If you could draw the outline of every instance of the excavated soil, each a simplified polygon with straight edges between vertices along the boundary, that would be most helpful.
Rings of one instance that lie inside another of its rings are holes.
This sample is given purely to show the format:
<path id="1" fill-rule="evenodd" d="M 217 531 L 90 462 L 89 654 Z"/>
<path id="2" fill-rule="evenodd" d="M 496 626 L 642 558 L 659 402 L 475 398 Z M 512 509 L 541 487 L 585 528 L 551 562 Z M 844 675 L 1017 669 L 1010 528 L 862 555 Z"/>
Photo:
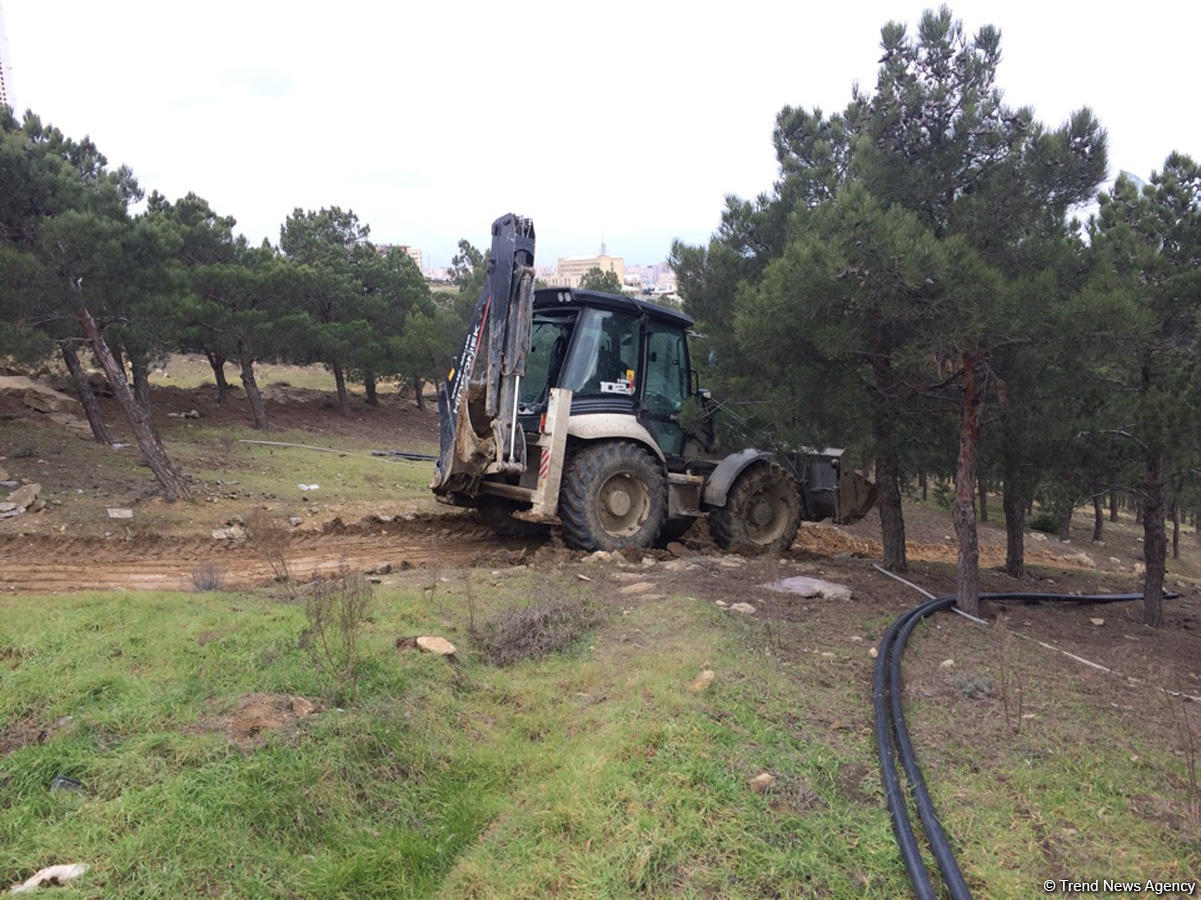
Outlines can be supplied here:
<path id="1" fill-rule="evenodd" d="M 446 514 L 386 524 L 342 525 L 338 518 L 326 524 L 326 533 L 306 532 L 261 542 L 250 532 L 244 542 L 219 542 L 210 539 L 144 535 L 129 539 L 71 538 L 46 535 L 0 536 L 0 592 L 55 594 L 75 590 L 131 589 L 136 590 L 192 590 L 203 577 L 218 578 L 224 588 L 234 589 L 266 584 L 278 578 L 281 555 L 290 577 L 307 581 L 312 575 L 336 571 L 343 564 L 360 571 L 389 565 L 396 569 L 433 566 L 506 565 L 519 560 L 539 544 L 497 537 L 472 515 Z"/>

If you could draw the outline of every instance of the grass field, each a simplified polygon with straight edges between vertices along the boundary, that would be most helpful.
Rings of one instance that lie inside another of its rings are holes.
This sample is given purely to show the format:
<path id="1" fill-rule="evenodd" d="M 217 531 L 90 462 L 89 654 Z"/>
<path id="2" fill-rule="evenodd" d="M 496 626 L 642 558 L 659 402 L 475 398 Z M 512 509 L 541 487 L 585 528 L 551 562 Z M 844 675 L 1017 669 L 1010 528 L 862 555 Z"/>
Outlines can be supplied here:
<path id="1" fill-rule="evenodd" d="M 92 867 L 72 896 L 533 896 L 898 897 L 908 892 L 879 788 L 867 718 L 870 660 L 862 643 L 808 649 L 812 636 L 784 621 L 752 622 L 686 595 L 615 605 L 597 594 L 597 569 L 592 583 L 525 570 L 419 572 L 380 587 L 363 637 L 366 658 L 358 702 L 341 705 L 334 681 L 315 666 L 297 639 L 307 623 L 302 605 L 268 594 L 93 595 L 7 600 L 0 632 L 0 719 L 6 754 L 0 757 L 0 871 L 14 880 L 54 862 L 86 862 Z M 969 701 L 918 692 L 911 715 L 934 791 L 970 882 L 987 897 L 1029 897 L 1043 878 L 1117 871 L 1154 877 L 1184 876 L 1201 864 L 1196 822 L 1160 826 L 1143 816 L 1151 793 L 1179 790 L 1182 757 L 1083 701 L 1072 679 L 1037 680 L 1034 656 L 1016 660 L 1027 674 L 1027 709 L 1035 712 L 1020 735 L 1005 731 Z M 600 610 L 600 623 L 565 652 L 503 668 L 489 665 L 467 635 L 470 624 L 547 596 L 576 599 Z M 994 651 L 987 637 L 956 621 L 921 630 L 914 655 L 938 657 L 942 628 L 953 628 L 963 663 L 987 665 Z M 423 633 L 446 635 L 461 647 L 457 662 L 394 647 L 397 638 Z M 891 613 L 859 605 L 854 626 L 870 634 L 885 627 Z M 289 697 L 309 698 L 322 708 L 299 719 L 286 714 Z M 983 759 L 968 729 L 992 728 L 992 749 Z M 256 732 L 260 707 L 274 703 L 285 715 Z M 689 684 L 706 667 L 717 673 L 712 687 L 695 693 Z M 79 792 L 49 789 L 58 774 L 83 782 Z M 762 771 L 777 779 L 763 795 L 748 786 Z M 1053 729 L 1036 717 L 1057 706 Z"/>

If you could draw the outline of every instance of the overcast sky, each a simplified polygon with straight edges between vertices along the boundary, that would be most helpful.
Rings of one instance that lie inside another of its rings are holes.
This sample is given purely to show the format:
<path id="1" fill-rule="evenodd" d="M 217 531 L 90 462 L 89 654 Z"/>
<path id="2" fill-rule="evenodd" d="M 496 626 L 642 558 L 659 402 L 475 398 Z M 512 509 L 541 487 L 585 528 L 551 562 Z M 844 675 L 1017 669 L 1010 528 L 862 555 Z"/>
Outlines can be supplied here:
<path id="1" fill-rule="evenodd" d="M 158 0 L 0 0 L 11 55 L 14 100 L 75 137 L 90 135 L 113 164 L 130 164 L 143 186 L 174 198 L 195 190 L 253 240 L 278 241 L 280 224 L 292 208 L 353 208 L 378 242 L 421 246 L 428 265 L 446 265 L 461 236 L 484 248 L 492 219 L 509 210 L 535 219 L 539 263 L 597 252 L 602 240 L 629 265 L 663 261 L 673 238 L 702 242 L 716 227 L 726 193 L 750 196 L 770 188 L 777 171 L 770 140 L 775 114 L 785 104 L 841 110 L 855 82 L 874 84 L 881 24 L 892 18 L 913 23 L 928 4 L 918 2 L 778 3 L 540 2 L 411 2 L 216 0 L 188 4 Z M 1058 125 L 1075 107 L 1091 106 L 1110 133 L 1111 176 L 1123 168 L 1147 177 L 1174 148 L 1201 157 L 1201 116 L 1195 111 L 1201 2 L 1149 0 L 1136 4 L 960 0 L 950 6 L 971 33 L 988 22 L 1002 29 L 1000 84 L 1010 105 L 1031 105 L 1044 123 Z"/>

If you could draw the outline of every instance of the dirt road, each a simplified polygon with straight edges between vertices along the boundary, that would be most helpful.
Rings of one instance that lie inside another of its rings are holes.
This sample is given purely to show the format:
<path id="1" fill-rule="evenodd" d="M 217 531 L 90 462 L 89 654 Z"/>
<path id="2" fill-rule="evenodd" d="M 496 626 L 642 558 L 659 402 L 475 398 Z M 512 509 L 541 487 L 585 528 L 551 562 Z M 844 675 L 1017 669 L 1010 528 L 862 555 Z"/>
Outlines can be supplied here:
<path id="1" fill-rule="evenodd" d="M 292 579 L 308 580 L 312 574 L 334 572 L 343 562 L 357 572 L 389 564 L 395 569 L 475 565 L 504 566 L 530 556 L 543 542 L 499 538 L 473 515 L 431 514 L 381 523 L 367 521 L 347 526 L 338 518 L 324 524 L 321 531 L 286 532 L 265 540 L 251 532 L 246 541 L 234 541 L 142 533 L 105 539 L 36 535 L 0 537 L 0 592 L 50 594 L 76 590 L 191 590 L 207 575 L 218 577 L 226 588 L 239 589 L 270 583 L 284 566 Z M 852 555 L 875 559 L 881 554 L 880 542 L 854 535 L 841 528 L 820 524 L 802 527 L 794 551 L 825 557 Z M 1106 560 L 1100 566 L 1085 553 L 1040 547 L 1027 549 L 1027 562 L 1071 569 L 1106 569 L 1112 565 Z M 909 544 L 910 560 L 954 562 L 954 544 L 914 542 Z M 982 565 L 997 565 L 1004 559 L 1002 546 L 981 547 Z M 713 551 L 703 526 L 684 539 L 695 549 Z"/>
<path id="2" fill-rule="evenodd" d="M 195 577 L 211 572 L 219 573 L 226 588 L 244 588 L 273 581 L 281 555 L 292 577 L 307 580 L 312 573 L 335 571 L 343 561 L 356 572 L 390 563 L 393 568 L 503 564 L 515 561 L 531 547 L 526 542 L 499 538 L 471 516 L 432 516 L 368 527 L 334 525 L 322 533 L 309 532 L 286 534 L 279 542 L 267 542 L 281 551 L 276 554 L 254 538 L 241 542 L 159 536 L 136 536 L 130 539 L 68 538 L 37 535 L 0 537 L 0 592 L 50 594 L 76 590 L 130 589 L 141 590 L 193 590 Z"/>

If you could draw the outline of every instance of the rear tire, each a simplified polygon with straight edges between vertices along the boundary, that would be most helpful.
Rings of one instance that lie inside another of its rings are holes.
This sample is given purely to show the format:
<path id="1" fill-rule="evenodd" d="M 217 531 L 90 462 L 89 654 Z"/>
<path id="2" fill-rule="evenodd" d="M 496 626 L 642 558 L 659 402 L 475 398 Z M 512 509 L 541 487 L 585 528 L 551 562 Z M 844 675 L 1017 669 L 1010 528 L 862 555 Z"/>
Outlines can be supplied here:
<path id="1" fill-rule="evenodd" d="M 565 542 L 574 547 L 590 551 L 651 546 L 662 529 L 667 509 L 667 484 L 659 463 L 643 446 L 627 441 L 607 441 L 585 445 L 572 456 L 565 470 L 560 494 L 559 511 Z"/>
<path id="2" fill-rule="evenodd" d="M 481 517 L 496 534 L 506 537 L 528 539 L 545 538 L 549 533 L 549 526 L 514 518 L 511 514 L 521 508 L 518 503 L 492 495 L 480 495 L 477 500 L 477 511 Z"/>
<path id="3" fill-rule="evenodd" d="M 789 548 L 795 539 L 800 520 L 799 487 L 794 477 L 776 463 L 760 463 L 752 466 L 741 474 L 728 493 L 725 506 L 712 511 L 709 517 L 710 531 L 715 543 L 722 548 L 751 553 L 779 553 Z"/>

